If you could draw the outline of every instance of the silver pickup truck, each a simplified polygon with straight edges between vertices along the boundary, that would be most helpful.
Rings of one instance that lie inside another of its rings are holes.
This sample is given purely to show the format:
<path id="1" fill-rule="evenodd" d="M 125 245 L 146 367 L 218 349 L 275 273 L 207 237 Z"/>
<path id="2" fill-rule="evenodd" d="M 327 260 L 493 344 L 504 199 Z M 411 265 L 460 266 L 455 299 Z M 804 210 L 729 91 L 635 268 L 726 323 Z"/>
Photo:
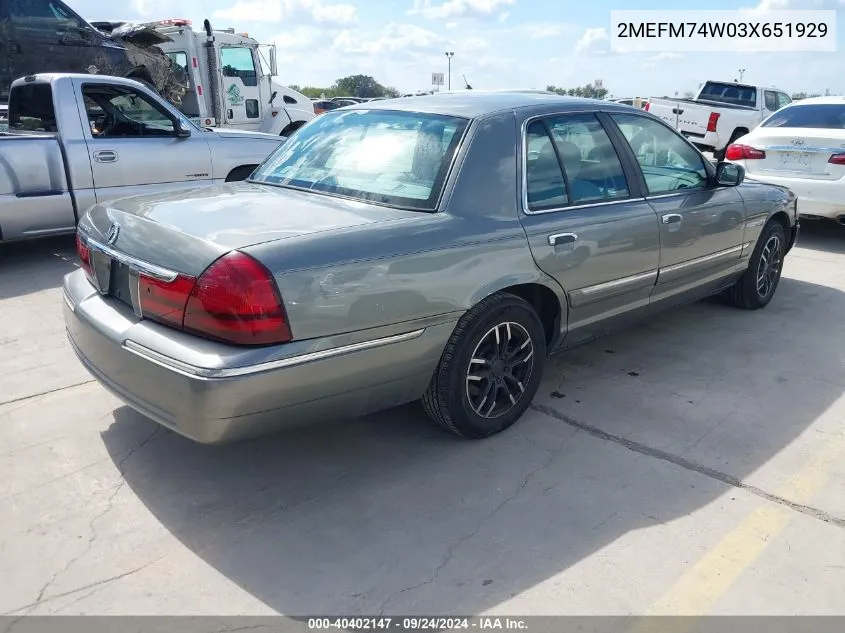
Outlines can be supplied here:
<path id="1" fill-rule="evenodd" d="M 185 116 L 141 83 L 119 77 L 78 74 L 41 74 L 18 79 L 11 85 L 6 131 L 0 131 L 0 241 L 24 239 L 75 231 L 78 217 L 93 204 L 124 197 L 245 179 L 285 138 L 273 135 L 232 130 L 201 129 L 188 121 Z"/>

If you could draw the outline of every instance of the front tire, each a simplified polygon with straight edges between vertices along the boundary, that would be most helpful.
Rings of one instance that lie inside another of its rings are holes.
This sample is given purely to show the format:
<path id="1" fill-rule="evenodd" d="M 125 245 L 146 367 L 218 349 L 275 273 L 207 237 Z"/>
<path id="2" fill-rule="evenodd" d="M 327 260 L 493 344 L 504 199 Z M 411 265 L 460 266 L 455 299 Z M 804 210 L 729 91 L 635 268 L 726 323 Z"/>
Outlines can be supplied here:
<path id="1" fill-rule="evenodd" d="M 519 297 L 505 293 L 497 293 L 482 300 L 462 317 L 449 340 L 422 401 L 424 410 L 432 420 L 451 432 L 468 439 L 480 439 L 494 435 L 508 428 L 518 421 L 531 403 L 540 385 L 546 356 L 546 345 L 543 325 L 532 306 Z"/>
<path id="2" fill-rule="evenodd" d="M 749 265 L 742 277 L 728 290 L 728 299 L 735 306 L 743 309 L 752 310 L 763 308 L 770 302 L 778 286 L 782 271 L 783 260 L 786 252 L 786 236 L 782 225 L 776 220 L 770 220 L 764 228 L 749 262 Z"/>

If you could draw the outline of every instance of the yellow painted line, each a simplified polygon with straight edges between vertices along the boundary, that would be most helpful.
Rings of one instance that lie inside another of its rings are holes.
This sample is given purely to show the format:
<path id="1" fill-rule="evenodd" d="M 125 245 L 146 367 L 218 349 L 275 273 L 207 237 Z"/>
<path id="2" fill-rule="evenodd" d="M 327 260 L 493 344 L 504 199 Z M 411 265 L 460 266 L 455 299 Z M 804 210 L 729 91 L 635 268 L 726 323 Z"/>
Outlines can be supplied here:
<path id="1" fill-rule="evenodd" d="M 669 590 L 647 610 L 644 616 L 705 616 L 740 576 L 787 526 L 796 512 L 789 507 L 769 502 L 753 511 L 695 564 L 685 572 Z M 832 463 L 841 461 L 845 447 L 845 439 L 835 435 L 833 440 L 828 442 L 777 492 L 777 496 L 800 505 L 807 505 L 828 480 Z M 675 633 L 693 628 L 696 623 L 694 618 L 679 620 L 667 618 L 661 627 L 661 620 L 651 619 L 638 620 L 632 630 L 639 633 L 669 630 Z"/>

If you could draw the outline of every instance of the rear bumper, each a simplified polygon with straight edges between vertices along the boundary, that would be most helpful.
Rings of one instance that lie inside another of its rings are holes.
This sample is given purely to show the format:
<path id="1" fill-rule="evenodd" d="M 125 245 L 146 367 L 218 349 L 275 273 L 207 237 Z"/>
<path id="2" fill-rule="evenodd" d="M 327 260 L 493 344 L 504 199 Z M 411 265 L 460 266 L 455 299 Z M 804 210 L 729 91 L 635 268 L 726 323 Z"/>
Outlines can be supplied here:
<path id="1" fill-rule="evenodd" d="M 797 206 L 800 217 L 820 217 L 834 219 L 845 214 L 845 180 L 836 180 L 828 181 L 786 177 L 753 173 L 747 173 L 747 178 L 755 181 L 787 187 L 797 198 Z"/>
<path id="2" fill-rule="evenodd" d="M 343 339 L 301 341 L 260 351 L 277 358 L 241 365 L 231 354 L 242 350 L 192 337 L 137 318 L 121 304 L 99 296 L 80 270 L 64 277 L 64 316 L 68 338 L 81 363 L 103 386 L 135 410 L 178 433 L 202 444 L 220 444 L 338 417 L 353 417 L 415 400 L 424 392 L 454 325 L 454 321 L 423 327 L 405 327 L 403 331 L 342 344 Z"/>

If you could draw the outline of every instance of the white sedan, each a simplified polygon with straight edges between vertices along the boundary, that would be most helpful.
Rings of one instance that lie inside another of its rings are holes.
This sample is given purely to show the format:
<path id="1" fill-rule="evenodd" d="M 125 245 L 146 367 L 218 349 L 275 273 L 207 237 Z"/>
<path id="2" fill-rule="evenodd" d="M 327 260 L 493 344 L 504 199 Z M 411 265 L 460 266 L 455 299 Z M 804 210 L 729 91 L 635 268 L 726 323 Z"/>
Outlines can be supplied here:
<path id="1" fill-rule="evenodd" d="M 807 98 L 793 103 L 772 114 L 751 132 L 738 139 L 727 148 L 725 159 L 743 166 L 749 179 L 788 187 L 797 197 L 799 214 L 803 217 L 834 219 L 845 225 L 845 96 Z"/>

